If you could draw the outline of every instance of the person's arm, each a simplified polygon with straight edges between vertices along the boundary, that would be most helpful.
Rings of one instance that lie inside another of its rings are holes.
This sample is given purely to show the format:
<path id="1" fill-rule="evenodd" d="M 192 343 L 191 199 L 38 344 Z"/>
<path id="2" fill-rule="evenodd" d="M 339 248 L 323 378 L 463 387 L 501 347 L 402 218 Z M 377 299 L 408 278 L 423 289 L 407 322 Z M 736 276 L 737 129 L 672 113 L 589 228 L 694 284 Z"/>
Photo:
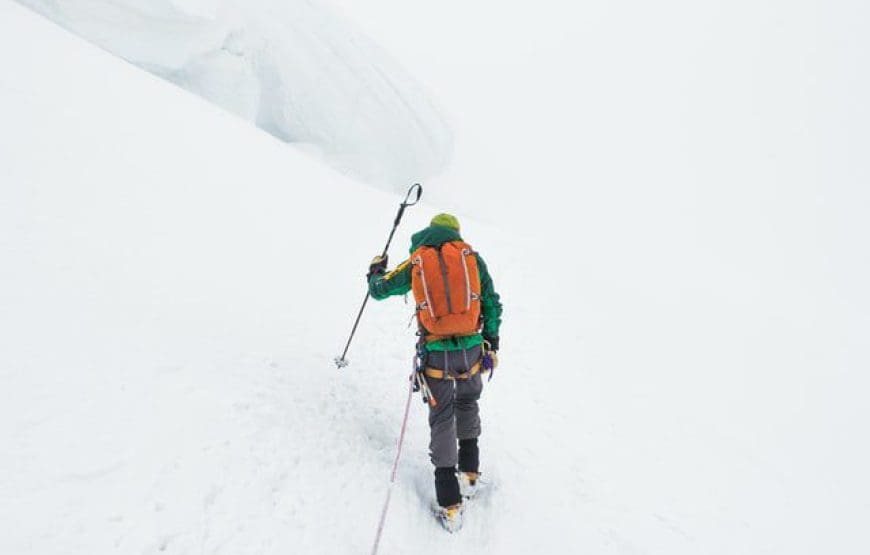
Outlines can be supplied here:
<path id="1" fill-rule="evenodd" d="M 394 269 L 386 274 L 372 273 L 369 277 L 369 292 L 372 298 L 376 300 L 382 300 L 390 296 L 406 294 L 411 288 L 411 265 L 410 260 L 406 260 Z"/>
<path id="2" fill-rule="evenodd" d="M 493 350 L 498 350 L 499 346 L 499 330 L 501 322 L 502 306 L 499 295 L 495 290 L 493 282 L 483 258 L 478 254 L 476 254 L 481 281 L 481 305 L 484 325 L 483 330 L 484 339 L 490 343 Z"/>

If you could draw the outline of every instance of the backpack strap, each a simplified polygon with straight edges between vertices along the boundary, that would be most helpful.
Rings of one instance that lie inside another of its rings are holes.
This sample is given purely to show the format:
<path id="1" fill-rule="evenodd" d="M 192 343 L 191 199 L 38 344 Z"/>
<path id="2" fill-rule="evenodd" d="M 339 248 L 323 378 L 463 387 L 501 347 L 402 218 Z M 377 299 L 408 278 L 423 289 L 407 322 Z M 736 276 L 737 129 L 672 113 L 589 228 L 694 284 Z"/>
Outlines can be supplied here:
<path id="1" fill-rule="evenodd" d="M 447 267 L 444 258 L 442 250 L 443 245 L 441 245 L 436 248 L 438 260 L 445 291 L 448 313 L 452 314 L 453 312 L 451 293 L 447 272 Z"/>
<path id="2" fill-rule="evenodd" d="M 431 317 L 435 320 L 437 320 L 432 303 L 427 282 L 423 268 L 422 258 L 418 249 L 409 260 L 410 264 L 419 266 L 419 273 L 423 288 L 424 294 L 424 300 L 416 306 L 418 312 L 427 308 Z"/>
<path id="3" fill-rule="evenodd" d="M 408 267 L 412 262 L 410 258 L 401 263 L 394 269 L 383 276 L 383 279 L 387 280 L 391 279 L 400 273 Z"/>

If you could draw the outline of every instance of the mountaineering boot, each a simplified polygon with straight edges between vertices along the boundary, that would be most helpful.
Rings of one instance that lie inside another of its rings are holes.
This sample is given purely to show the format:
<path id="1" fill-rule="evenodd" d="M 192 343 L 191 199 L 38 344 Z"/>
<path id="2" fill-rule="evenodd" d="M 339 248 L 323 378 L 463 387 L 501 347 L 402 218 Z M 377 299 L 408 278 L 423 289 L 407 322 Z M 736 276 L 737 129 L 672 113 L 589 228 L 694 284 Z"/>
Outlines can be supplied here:
<path id="1" fill-rule="evenodd" d="M 464 510 L 464 504 L 459 503 L 448 507 L 440 507 L 438 517 L 442 525 L 448 532 L 453 533 L 459 531 L 462 526 L 462 521 Z"/>
<path id="2" fill-rule="evenodd" d="M 437 502 L 439 506 L 436 512 L 439 521 L 444 528 L 451 533 L 460 530 L 462 523 L 462 514 L 463 510 L 461 494 L 455 467 L 437 467 L 435 470 L 435 481 Z"/>
<path id="3" fill-rule="evenodd" d="M 478 481 L 480 474 L 475 472 L 458 472 L 458 480 L 461 494 L 464 499 L 469 499 L 474 497 L 478 491 L 480 486 Z"/>

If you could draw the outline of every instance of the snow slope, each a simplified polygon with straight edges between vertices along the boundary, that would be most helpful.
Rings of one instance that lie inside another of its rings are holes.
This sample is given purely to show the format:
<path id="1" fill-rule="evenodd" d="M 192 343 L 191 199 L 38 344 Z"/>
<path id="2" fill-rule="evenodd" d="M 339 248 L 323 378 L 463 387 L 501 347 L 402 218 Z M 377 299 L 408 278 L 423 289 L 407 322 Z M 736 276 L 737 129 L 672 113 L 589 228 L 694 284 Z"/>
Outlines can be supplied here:
<path id="1" fill-rule="evenodd" d="M 373 540 L 404 400 L 411 333 L 396 334 L 397 322 L 407 321 L 408 307 L 396 302 L 371 311 L 351 353 L 352 371 L 337 373 L 332 366 L 360 299 L 365 262 L 387 232 L 398 200 L 354 184 L 234 118 L 94 48 L 9 1 L 0 3 L 3 45 L 1 168 L 2 284 L 0 291 L 0 350 L 2 466 L 0 517 L 5 524 L 0 546 L 3 553 L 210 552 L 237 553 L 347 553 L 367 550 Z M 432 494 L 422 405 L 415 401 L 412 433 L 382 552 L 404 551 L 411 542 L 436 550 L 451 542 L 427 516 Z M 400 244 L 433 213 L 424 204 L 408 214 L 396 243 Z M 489 518 L 481 513 L 472 547 L 489 545 Z M 22 57 L 12 45 L 27 48 Z"/>
<path id="2" fill-rule="evenodd" d="M 517 290 L 511 304 L 537 307 L 559 340 L 559 386 L 572 391 L 578 419 L 560 435 L 578 437 L 576 451 L 588 503 L 578 526 L 614 530 L 613 550 L 661 553 L 803 553 L 867 551 L 867 540 L 853 533 L 868 516 L 868 447 L 862 439 L 870 412 L 860 392 L 868 389 L 870 318 L 870 257 L 866 246 L 870 205 L 870 137 L 869 4 L 860 1 L 616 2 L 421 2 L 332 0 L 430 86 L 435 86 L 456 133 L 455 157 L 448 174 L 430 183 L 430 200 L 461 209 L 525 236 L 548 268 L 540 279 L 555 298 L 548 306 L 537 290 Z M 606 551 L 599 542 L 583 545 L 583 551 Z M 525 348 L 538 346 L 512 329 Z M 670 526 L 673 538 L 654 535 Z M 553 368 L 544 359 L 529 368 Z"/>
<path id="3" fill-rule="evenodd" d="M 371 305 L 350 355 L 352 366 L 341 374 L 331 367 L 360 299 L 365 263 L 383 241 L 399 199 L 358 185 L 226 113 L 118 60 L 5 0 L 0 2 L 0 317 L 0 518 L 2 553 L 345 553 L 369 551 L 399 428 L 412 340 L 402 300 Z M 641 108 L 596 90 L 601 119 L 591 118 L 575 142 L 531 139 L 560 136 L 555 113 L 577 106 L 571 87 L 553 97 L 540 120 L 517 108 L 513 134 L 486 126 L 530 89 L 509 89 L 486 109 L 485 91 L 444 77 L 443 93 L 451 110 L 468 110 L 456 165 L 448 176 L 427 186 L 426 195 L 490 220 L 486 226 L 462 212 L 466 236 L 486 257 L 506 304 L 502 366 L 484 394 L 483 465 L 493 486 L 456 537 L 443 534 L 426 514 L 432 497 L 424 408 L 415 398 L 406 448 L 381 553 L 866 553 L 868 546 L 860 525 L 868 519 L 867 376 L 868 292 L 866 168 L 852 150 L 866 138 L 860 112 L 836 105 L 855 119 L 820 120 L 851 139 L 784 142 L 768 164 L 739 124 L 726 136 L 730 151 L 704 133 L 693 148 L 677 141 L 684 128 L 647 126 L 673 112 L 630 123 Z M 394 259 L 439 205 L 424 204 L 408 212 L 392 251 Z M 418 60 L 425 83 L 459 57 L 458 49 L 443 49 L 443 66 Z M 723 174 L 701 173 L 685 152 L 701 152 Z M 495 86 L 516 67 L 503 60 L 503 74 L 484 73 L 475 84 Z M 828 157 L 809 171 L 812 153 L 842 156 L 836 175 Z M 583 174 L 544 194 L 571 166 Z M 467 149 L 490 139 L 475 166 Z M 777 140 L 786 131 L 759 119 Z M 718 131 L 725 115 L 706 113 Z M 629 109 L 616 129 L 610 116 Z"/>
<path id="4" fill-rule="evenodd" d="M 397 191 L 410 181 L 423 179 L 443 171 L 450 158 L 452 146 L 451 132 L 426 92 L 388 54 L 320 1 L 296 0 L 164 0 L 156 2 L 81 0 L 71 1 L 19 0 L 82 37 L 249 120 L 285 141 L 304 144 L 335 168 L 392 191 Z"/>

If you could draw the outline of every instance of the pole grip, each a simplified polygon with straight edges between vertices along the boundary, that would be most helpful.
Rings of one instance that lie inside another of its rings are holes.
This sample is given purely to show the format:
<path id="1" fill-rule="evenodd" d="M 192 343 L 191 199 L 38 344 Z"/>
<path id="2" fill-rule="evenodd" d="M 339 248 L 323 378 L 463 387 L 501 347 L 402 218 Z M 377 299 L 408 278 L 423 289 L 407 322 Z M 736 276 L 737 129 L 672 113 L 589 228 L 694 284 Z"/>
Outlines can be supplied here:
<path id="1" fill-rule="evenodd" d="M 403 202 L 400 204 L 400 208 L 394 221 L 394 227 L 398 226 L 406 208 L 414 205 L 418 203 L 422 195 L 422 186 L 418 183 L 416 183 L 410 187 Z M 414 201 L 410 201 L 412 195 L 415 195 Z"/>
<path id="2" fill-rule="evenodd" d="M 397 225 L 399 225 L 404 212 L 407 205 L 403 203 L 402 203 L 397 213 L 396 217 L 394 221 L 394 228 L 399 226 Z"/>
<path id="3" fill-rule="evenodd" d="M 409 189 L 403 204 L 406 206 L 412 206 L 416 204 L 420 199 L 422 195 L 422 186 L 418 183 L 414 183 Z M 412 193 L 416 193 L 415 201 L 409 202 Z"/>

